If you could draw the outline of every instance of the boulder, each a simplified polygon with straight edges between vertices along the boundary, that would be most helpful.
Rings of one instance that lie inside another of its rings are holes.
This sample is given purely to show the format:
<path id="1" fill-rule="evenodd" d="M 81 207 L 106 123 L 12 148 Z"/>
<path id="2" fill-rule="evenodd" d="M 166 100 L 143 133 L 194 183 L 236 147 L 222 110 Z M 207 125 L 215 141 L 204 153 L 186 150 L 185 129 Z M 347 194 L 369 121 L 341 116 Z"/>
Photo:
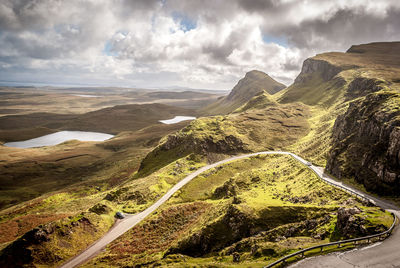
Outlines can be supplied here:
<path id="1" fill-rule="evenodd" d="M 342 207 L 338 209 L 337 216 L 337 223 L 336 227 L 341 233 L 343 237 L 348 238 L 362 236 L 367 234 L 367 231 L 364 225 L 367 221 L 360 216 L 356 216 L 362 211 L 356 207 L 348 208 Z"/>

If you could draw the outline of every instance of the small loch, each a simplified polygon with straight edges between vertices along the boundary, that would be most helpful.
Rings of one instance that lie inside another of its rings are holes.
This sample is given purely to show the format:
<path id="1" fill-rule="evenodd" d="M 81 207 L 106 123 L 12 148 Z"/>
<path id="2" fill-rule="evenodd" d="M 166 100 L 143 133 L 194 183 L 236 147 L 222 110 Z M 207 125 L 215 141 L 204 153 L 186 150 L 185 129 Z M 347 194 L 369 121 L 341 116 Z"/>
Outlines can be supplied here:
<path id="1" fill-rule="evenodd" d="M 54 133 L 50 134 L 36 138 L 28 140 L 15 142 L 9 142 L 4 144 L 4 146 L 22 148 L 27 148 L 47 146 L 51 146 L 59 144 L 69 140 L 90 141 L 102 141 L 110 139 L 115 136 L 109 134 L 96 132 L 76 131 L 61 131 Z"/>
<path id="2" fill-rule="evenodd" d="M 159 120 L 159 122 L 166 124 L 173 124 L 181 122 L 181 121 L 192 120 L 196 119 L 196 117 L 188 116 L 175 116 L 174 118 L 166 120 Z"/>

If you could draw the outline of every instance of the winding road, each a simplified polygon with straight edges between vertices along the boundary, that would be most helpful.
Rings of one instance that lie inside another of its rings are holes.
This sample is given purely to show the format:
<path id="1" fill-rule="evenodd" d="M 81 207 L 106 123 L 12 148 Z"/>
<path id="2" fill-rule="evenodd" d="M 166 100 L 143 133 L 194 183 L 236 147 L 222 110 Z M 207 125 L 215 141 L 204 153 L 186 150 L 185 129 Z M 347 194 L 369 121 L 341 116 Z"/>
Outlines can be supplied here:
<path id="1" fill-rule="evenodd" d="M 134 215 L 131 215 L 122 220 L 118 221 L 110 231 L 81 253 L 63 264 L 60 268 L 66 268 L 75 267 L 88 261 L 102 251 L 106 246 L 140 222 L 164 203 L 177 191 L 197 176 L 206 171 L 229 162 L 250 157 L 259 155 L 278 154 L 289 155 L 303 164 L 308 166 L 312 170 L 322 179 L 335 185 L 357 192 L 359 195 L 372 200 L 379 206 L 390 211 L 396 213 L 400 218 L 400 209 L 393 205 L 359 191 L 351 187 L 334 180 L 325 174 L 322 168 L 313 165 L 302 158 L 290 152 L 274 151 L 266 151 L 232 157 L 203 167 L 192 173 L 187 176 L 171 188 L 168 192 L 152 205 L 142 212 Z M 348 267 L 400 267 L 400 233 L 396 227 L 392 236 L 383 243 L 367 249 L 343 253 L 338 257 L 340 255 L 329 255 L 308 259 L 298 263 L 294 267 L 339 267 L 343 268 Z M 355 266 L 350 263 L 357 263 L 358 260 L 366 265 Z M 386 263 L 387 266 L 378 266 L 382 263 Z M 372 262 L 365 261 L 372 258 Z M 396 265 L 387 265 L 389 263 Z M 368 266 L 370 262 L 372 266 Z"/>

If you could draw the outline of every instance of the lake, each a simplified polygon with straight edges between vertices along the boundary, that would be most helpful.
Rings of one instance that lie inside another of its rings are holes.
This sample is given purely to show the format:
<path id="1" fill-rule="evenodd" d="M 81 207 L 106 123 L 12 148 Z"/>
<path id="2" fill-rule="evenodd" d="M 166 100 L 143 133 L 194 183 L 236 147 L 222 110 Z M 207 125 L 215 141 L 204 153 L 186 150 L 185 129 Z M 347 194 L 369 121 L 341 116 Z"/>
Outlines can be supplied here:
<path id="1" fill-rule="evenodd" d="M 183 121 L 188 120 L 192 120 L 196 119 L 196 117 L 188 116 L 175 116 L 174 118 L 166 120 L 159 120 L 159 122 L 166 124 L 173 124 Z"/>
<path id="2" fill-rule="evenodd" d="M 69 140 L 92 141 L 102 141 L 107 140 L 115 136 L 108 134 L 95 132 L 75 131 L 61 131 L 54 133 L 50 134 L 36 138 L 24 141 L 14 142 L 10 142 L 3 144 L 6 146 L 11 147 L 24 148 L 28 148 L 46 146 L 51 146 L 59 144 Z"/>
<path id="3" fill-rule="evenodd" d="M 73 94 L 71 95 L 80 97 L 89 98 L 99 98 L 104 96 L 94 95 L 80 94 Z"/>

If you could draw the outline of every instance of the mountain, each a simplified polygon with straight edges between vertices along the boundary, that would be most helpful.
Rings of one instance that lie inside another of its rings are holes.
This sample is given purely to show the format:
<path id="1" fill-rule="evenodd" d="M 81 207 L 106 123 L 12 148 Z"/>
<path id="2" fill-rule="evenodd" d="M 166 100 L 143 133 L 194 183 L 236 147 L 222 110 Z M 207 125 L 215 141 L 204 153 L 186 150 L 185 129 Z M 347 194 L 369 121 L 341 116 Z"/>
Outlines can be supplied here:
<path id="1" fill-rule="evenodd" d="M 209 107 L 209 112 L 236 112 L 231 115 L 201 118 L 194 121 L 184 129 L 162 140 L 161 144 L 142 161 L 141 170 L 152 170 L 153 163 L 166 164 L 161 159 L 173 160 L 169 154 L 174 150 L 176 157 L 192 153 L 211 154 L 233 154 L 241 152 L 263 150 L 270 148 L 286 148 L 297 153 L 319 165 L 326 166 L 327 171 L 339 178 L 350 179 L 363 184 L 368 190 L 385 194 L 397 193 L 400 188 L 400 160 L 398 153 L 400 146 L 400 76 L 400 42 L 389 42 L 352 46 L 346 53 L 336 52 L 323 53 L 304 61 L 301 72 L 292 85 L 277 94 L 271 95 L 264 90 L 262 81 L 273 81 L 269 76 L 257 71 L 249 72 L 235 87 L 229 95 L 219 100 L 213 107 Z"/>
<path id="2" fill-rule="evenodd" d="M 303 65 L 301 72 L 293 84 L 283 93 L 278 101 L 285 103 L 299 101 L 329 112 L 319 119 L 319 126 L 326 125 L 319 133 L 324 133 L 325 141 L 322 145 L 320 139 L 314 139 L 320 143 L 318 151 L 326 153 L 326 170 L 339 178 L 352 179 L 364 185 L 368 190 L 382 194 L 398 194 L 400 189 L 400 88 L 400 42 L 388 42 L 352 46 L 346 53 L 333 52 L 321 54 L 306 60 Z"/>
<path id="3" fill-rule="evenodd" d="M 213 114 L 227 114 L 232 112 L 246 103 L 255 96 L 265 93 L 272 95 L 280 91 L 286 87 L 286 86 L 276 81 L 267 74 L 260 71 L 254 70 L 246 73 L 245 77 L 240 80 L 239 81 L 227 96 L 219 98 L 219 100 L 203 109 L 204 114 L 212 115 Z"/>

